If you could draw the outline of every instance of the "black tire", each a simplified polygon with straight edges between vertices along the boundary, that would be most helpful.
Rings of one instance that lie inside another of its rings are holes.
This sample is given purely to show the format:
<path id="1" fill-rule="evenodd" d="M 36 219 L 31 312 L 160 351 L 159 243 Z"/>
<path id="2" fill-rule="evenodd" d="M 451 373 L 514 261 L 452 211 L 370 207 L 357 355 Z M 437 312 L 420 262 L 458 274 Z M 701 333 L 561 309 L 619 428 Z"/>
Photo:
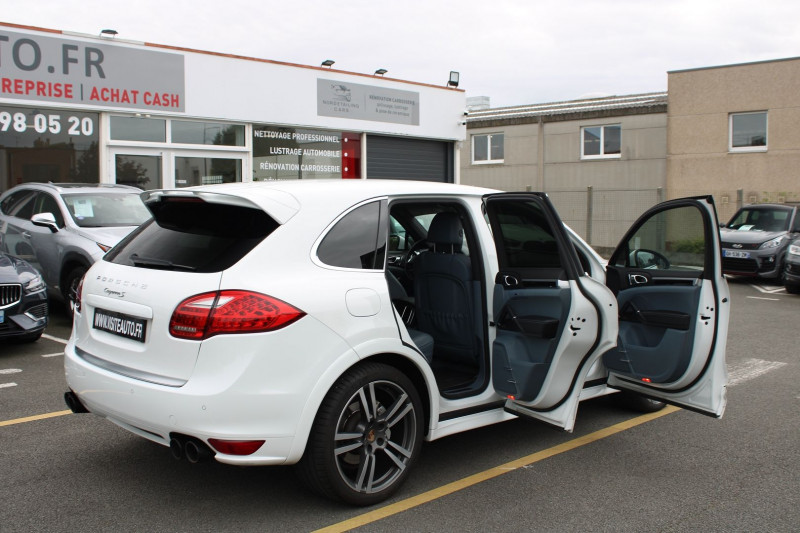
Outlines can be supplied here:
<path id="1" fill-rule="evenodd" d="M 375 504 L 388 498 L 401 486 L 419 455 L 422 441 L 423 411 L 419 395 L 411 381 L 396 368 L 384 364 L 367 362 L 351 370 L 339 379 L 327 394 L 316 416 L 304 455 L 296 468 L 299 478 L 313 491 L 328 498 L 362 506 Z"/>
<path id="2" fill-rule="evenodd" d="M 792 294 L 800 294 L 800 285 L 796 285 L 791 283 L 785 283 L 785 289 L 787 293 Z"/>
<path id="3" fill-rule="evenodd" d="M 77 290 L 81 280 L 88 269 L 87 267 L 81 265 L 72 268 L 64 279 L 64 282 L 62 286 L 62 292 L 65 302 L 67 313 L 71 321 L 74 317 L 74 311 L 77 299 Z"/>
<path id="4" fill-rule="evenodd" d="M 663 401 L 651 399 L 629 391 L 622 391 L 613 395 L 616 404 L 628 410 L 644 413 L 656 412 L 666 407 L 667 404 Z"/>

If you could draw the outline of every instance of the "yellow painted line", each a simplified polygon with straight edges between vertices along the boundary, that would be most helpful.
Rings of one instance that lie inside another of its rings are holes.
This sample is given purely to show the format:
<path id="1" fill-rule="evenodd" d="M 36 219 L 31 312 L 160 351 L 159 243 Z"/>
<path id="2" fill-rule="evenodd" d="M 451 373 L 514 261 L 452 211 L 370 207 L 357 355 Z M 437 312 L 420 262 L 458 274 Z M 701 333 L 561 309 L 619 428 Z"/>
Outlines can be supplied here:
<path id="1" fill-rule="evenodd" d="M 645 414 L 535 453 L 472 475 L 412 497 L 363 514 L 318 530 L 314 533 L 322 533 L 345 532 L 372 523 L 443 497 L 526 466 L 600 440 L 680 410 L 673 406 L 669 406 L 657 412 Z"/>
<path id="2" fill-rule="evenodd" d="M 21 418 L 3 421 L 0 421 L 0 427 L 13 425 L 36 421 L 51 418 L 58 417 L 71 414 L 73 412 L 70 410 L 63 410 L 65 411 L 60 411 L 37 415 Z"/>

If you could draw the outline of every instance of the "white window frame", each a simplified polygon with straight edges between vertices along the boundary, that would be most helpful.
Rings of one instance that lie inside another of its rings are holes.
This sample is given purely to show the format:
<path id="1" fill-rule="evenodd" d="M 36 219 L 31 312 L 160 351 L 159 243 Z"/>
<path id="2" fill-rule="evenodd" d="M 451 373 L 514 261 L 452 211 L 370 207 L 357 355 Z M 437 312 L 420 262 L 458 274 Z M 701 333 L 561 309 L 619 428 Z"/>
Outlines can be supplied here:
<path id="1" fill-rule="evenodd" d="M 497 159 L 491 159 L 491 140 L 493 136 L 499 135 L 504 136 L 504 132 L 495 132 L 493 133 L 487 133 L 473 134 L 471 141 L 471 161 L 473 165 L 492 164 L 500 164 L 504 163 L 505 147 L 505 139 L 503 139 L 503 158 Z M 487 146 L 487 160 L 475 160 L 475 142 L 477 138 L 485 138 Z"/>
<path id="2" fill-rule="evenodd" d="M 734 153 L 740 153 L 765 152 L 768 150 L 769 140 L 769 136 L 768 132 L 769 128 L 769 119 L 767 110 L 762 111 L 738 112 L 729 114 L 728 129 L 728 151 Z M 735 116 L 750 115 L 760 115 L 763 114 L 765 119 L 765 145 L 761 146 L 749 146 L 733 147 L 733 120 Z"/>
<path id="3" fill-rule="evenodd" d="M 580 132 L 580 146 L 581 160 L 614 159 L 620 159 L 622 151 L 622 127 L 620 123 L 616 123 L 614 124 L 598 124 L 582 126 Z M 584 150 L 585 145 L 584 138 L 586 128 L 601 128 L 600 143 L 600 147 L 601 153 L 594 155 L 585 155 Z M 618 127 L 620 131 L 620 152 L 613 154 L 604 154 L 605 139 L 605 131 L 607 127 Z"/>

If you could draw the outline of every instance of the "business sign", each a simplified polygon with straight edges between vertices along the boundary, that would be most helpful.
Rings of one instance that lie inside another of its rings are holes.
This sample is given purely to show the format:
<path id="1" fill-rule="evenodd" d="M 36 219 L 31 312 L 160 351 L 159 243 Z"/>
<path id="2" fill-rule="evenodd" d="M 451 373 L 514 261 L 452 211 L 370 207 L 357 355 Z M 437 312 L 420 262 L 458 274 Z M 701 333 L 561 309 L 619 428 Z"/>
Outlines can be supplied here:
<path id="1" fill-rule="evenodd" d="M 358 84 L 334 80 L 317 79 L 317 114 L 321 116 L 356 119 L 410 125 L 419 125 L 419 93 Z"/>
<path id="2" fill-rule="evenodd" d="M 264 125 L 253 125 L 253 167 L 254 181 L 261 181 L 285 179 L 342 178 L 342 140 L 340 132 L 334 132 Z"/>
<path id="3" fill-rule="evenodd" d="M 117 107 L 148 110 L 165 110 L 181 112 L 185 110 L 184 55 L 44 36 L 0 30 L 0 98 L 44 101 L 107 107 Z"/>

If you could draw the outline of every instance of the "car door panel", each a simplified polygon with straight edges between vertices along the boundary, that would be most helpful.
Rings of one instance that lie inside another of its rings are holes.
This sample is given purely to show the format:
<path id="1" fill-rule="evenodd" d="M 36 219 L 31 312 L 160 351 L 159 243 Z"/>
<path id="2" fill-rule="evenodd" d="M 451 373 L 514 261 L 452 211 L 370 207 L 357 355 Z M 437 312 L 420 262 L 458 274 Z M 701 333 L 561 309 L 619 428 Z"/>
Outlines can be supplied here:
<path id="1" fill-rule="evenodd" d="M 494 389 L 507 397 L 506 411 L 541 420 L 569 431 L 573 426 L 583 378 L 591 366 L 616 339 L 616 329 L 602 319 L 604 307 L 617 308 L 612 295 L 606 287 L 582 275 L 583 268 L 562 224 L 546 196 L 535 193 L 505 193 L 485 197 L 486 208 L 498 254 L 499 270 L 496 275 L 492 301 L 495 338 L 492 344 L 492 376 Z"/>
<path id="2" fill-rule="evenodd" d="M 666 202 L 657 206 L 640 218 L 612 256 L 607 269 L 607 283 L 616 295 L 619 308 L 619 336 L 617 346 L 604 354 L 603 361 L 609 372 L 609 386 L 630 390 L 714 416 L 721 416 L 724 411 L 726 378 L 725 353 L 729 307 L 728 287 L 721 273 L 718 232 L 713 201 L 709 198 L 690 198 Z M 637 264 L 645 249 L 662 258 L 657 264 Z"/>
<path id="3" fill-rule="evenodd" d="M 618 298 L 620 312 L 619 339 L 617 348 L 605 354 L 603 358 L 607 368 L 626 373 L 639 380 L 649 380 L 653 383 L 668 383 L 674 381 L 684 373 L 691 358 L 691 350 L 695 329 L 691 316 L 695 315 L 700 295 L 700 287 L 663 287 L 640 287 L 636 290 L 622 291 Z M 678 354 L 678 357 L 659 357 L 659 353 Z"/>
<path id="4" fill-rule="evenodd" d="M 508 287 L 502 282 L 496 284 L 494 293 L 495 317 L 497 333 L 494 343 L 493 378 L 495 389 L 523 401 L 531 401 L 538 395 L 555 354 L 570 307 L 571 291 L 570 286 L 546 288 L 530 288 Z M 501 272 L 497 279 L 509 278 Z"/>

